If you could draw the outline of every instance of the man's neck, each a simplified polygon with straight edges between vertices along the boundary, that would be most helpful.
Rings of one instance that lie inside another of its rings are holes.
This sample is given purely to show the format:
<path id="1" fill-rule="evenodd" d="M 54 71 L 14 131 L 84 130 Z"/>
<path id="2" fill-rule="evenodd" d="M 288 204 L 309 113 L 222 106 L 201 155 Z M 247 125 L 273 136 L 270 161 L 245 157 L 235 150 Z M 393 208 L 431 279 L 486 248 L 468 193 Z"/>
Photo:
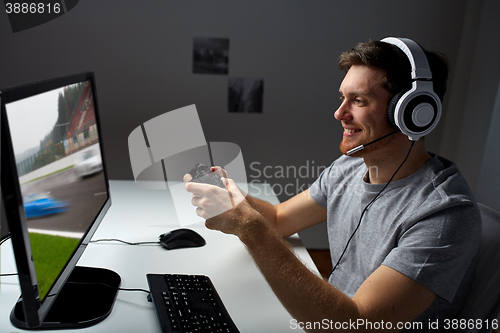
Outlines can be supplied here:
<path id="1" fill-rule="evenodd" d="M 411 142 L 407 141 L 396 149 L 389 149 L 389 147 L 383 151 L 375 152 L 369 156 L 364 157 L 365 164 L 368 168 L 368 181 L 373 184 L 378 184 L 387 183 L 402 163 L 410 150 Z M 405 162 L 394 177 L 393 181 L 404 178 L 412 174 L 422 167 L 431 157 L 425 149 L 423 143 L 417 141 L 412 148 L 410 154 Z"/>

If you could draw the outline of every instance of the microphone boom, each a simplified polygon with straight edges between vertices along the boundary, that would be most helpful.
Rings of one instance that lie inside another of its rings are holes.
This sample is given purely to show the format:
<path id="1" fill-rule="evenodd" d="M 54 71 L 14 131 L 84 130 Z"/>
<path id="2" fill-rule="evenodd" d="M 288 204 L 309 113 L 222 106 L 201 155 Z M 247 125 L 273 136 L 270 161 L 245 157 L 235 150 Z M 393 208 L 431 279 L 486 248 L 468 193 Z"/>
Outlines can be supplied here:
<path id="1" fill-rule="evenodd" d="M 389 136 L 399 132 L 400 131 L 396 130 L 379 138 L 368 143 L 364 145 L 361 145 L 346 152 L 346 156 L 347 154 L 348 156 L 359 151 L 372 144 Z"/>

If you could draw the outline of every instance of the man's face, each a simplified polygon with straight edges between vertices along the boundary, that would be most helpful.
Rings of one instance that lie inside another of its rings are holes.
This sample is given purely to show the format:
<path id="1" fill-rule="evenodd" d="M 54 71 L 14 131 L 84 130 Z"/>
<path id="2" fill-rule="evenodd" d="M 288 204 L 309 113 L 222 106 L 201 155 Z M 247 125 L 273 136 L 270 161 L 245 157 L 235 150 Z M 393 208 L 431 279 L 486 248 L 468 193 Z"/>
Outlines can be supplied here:
<path id="1" fill-rule="evenodd" d="M 390 95 L 388 91 L 382 86 L 381 80 L 385 75 L 385 71 L 361 65 L 355 65 L 350 68 L 341 84 L 339 91 L 341 95 L 342 102 L 340 106 L 334 114 L 335 118 L 341 122 L 344 129 L 343 135 L 343 139 L 339 147 L 343 155 L 349 150 L 377 139 L 395 130 L 388 122 L 386 115 L 386 110 Z M 387 141 L 383 140 L 372 145 L 350 156 L 364 156 L 368 153 L 386 145 Z"/>

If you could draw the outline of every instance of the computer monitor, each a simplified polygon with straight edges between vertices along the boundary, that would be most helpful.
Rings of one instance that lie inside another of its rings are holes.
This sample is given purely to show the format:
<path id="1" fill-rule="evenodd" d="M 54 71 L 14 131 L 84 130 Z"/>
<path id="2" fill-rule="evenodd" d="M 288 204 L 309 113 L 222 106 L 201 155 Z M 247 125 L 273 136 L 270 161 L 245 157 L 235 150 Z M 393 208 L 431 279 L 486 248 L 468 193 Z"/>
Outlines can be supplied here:
<path id="1" fill-rule="evenodd" d="M 120 282 L 119 274 L 105 269 L 75 266 L 111 204 L 100 126 L 99 114 L 94 77 L 94 73 L 84 73 L 6 89 L 0 91 L 1 120 L 1 200 L 10 233 L 22 295 L 12 311 L 10 318 L 14 326 L 24 329 L 62 329 L 86 327 L 102 321 L 111 311 Z"/>

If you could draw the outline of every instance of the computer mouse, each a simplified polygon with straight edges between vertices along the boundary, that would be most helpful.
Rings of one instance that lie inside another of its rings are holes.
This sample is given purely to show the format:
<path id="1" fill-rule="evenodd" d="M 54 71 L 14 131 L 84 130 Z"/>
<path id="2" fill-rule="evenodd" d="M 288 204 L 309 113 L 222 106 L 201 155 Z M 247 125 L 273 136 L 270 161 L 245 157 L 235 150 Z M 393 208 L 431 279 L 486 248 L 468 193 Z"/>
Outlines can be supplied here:
<path id="1" fill-rule="evenodd" d="M 203 237 L 196 232 L 190 229 L 177 229 L 159 236 L 160 244 L 165 248 L 169 250 L 179 248 L 198 247 L 205 246 L 206 242 Z"/>

